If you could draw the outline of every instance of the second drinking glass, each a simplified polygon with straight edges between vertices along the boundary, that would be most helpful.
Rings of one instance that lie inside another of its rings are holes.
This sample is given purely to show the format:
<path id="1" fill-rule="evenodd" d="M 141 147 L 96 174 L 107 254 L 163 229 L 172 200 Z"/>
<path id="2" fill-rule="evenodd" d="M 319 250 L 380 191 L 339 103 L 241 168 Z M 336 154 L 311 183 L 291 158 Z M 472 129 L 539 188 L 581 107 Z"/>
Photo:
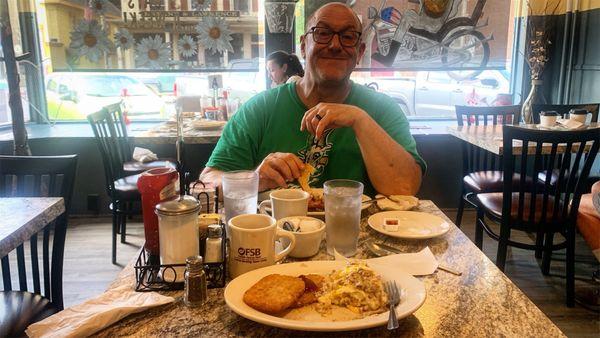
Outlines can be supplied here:
<path id="1" fill-rule="evenodd" d="M 257 172 L 251 171 L 232 171 L 223 173 L 222 181 L 225 213 L 226 222 L 237 215 L 246 214 L 257 214 L 258 181 L 259 181 Z"/>
<path id="2" fill-rule="evenodd" d="M 332 256 L 334 253 L 334 248 L 339 253 L 346 257 L 350 257 L 356 254 L 358 237 L 360 228 L 361 207 L 362 203 L 363 184 L 359 182 L 350 180 L 331 180 L 324 183 L 324 189 L 325 211 L 327 252 Z"/>

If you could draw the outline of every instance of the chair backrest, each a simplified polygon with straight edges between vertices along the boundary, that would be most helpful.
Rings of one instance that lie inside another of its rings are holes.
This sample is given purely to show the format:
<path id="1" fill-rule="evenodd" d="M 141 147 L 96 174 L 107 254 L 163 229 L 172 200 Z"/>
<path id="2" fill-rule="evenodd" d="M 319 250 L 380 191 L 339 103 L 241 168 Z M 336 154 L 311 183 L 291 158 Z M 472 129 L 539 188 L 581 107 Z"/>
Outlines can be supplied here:
<path id="1" fill-rule="evenodd" d="M 562 116 L 566 115 L 571 109 L 584 109 L 592 114 L 591 122 L 598 122 L 599 110 L 600 104 L 596 103 L 592 103 L 590 104 L 572 104 L 564 105 L 542 104 L 536 104 L 532 105 L 533 119 L 534 123 L 539 124 L 540 122 L 540 112 L 545 111 L 555 111 Z"/>
<path id="2" fill-rule="evenodd" d="M 477 125 L 495 125 L 518 124 L 520 119 L 521 109 L 522 105 L 512 105 L 508 106 L 495 106 L 491 107 L 469 106 L 455 106 L 457 122 L 459 126 L 464 126 L 466 121 L 466 126 Z M 485 170 L 494 170 L 499 169 L 500 163 L 497 156 L 481 148 L 466 142 L 462 142 L 463 160 L 463 176 L 476 171 Z"/>
<path id="3" fill-rule="evenodd" d="M 122 107 L 122 103 L 116 103 L 104 107 L 103 109 L 109 114 L 113 122 L 114 126 L 115 136 L 117 139 L 121 150 L 121 154 L 123 158 L 123 161 L 131 161 L 133 153 L 127 131 L 127 127 L 123 116 Z"/>
<path id="4" fill-rule="evenodd" d="M 65 204 L 65 212 L 56 220 L 48 225 L 40 232 L 31 236 L 29 242 L 31 266 L 31 278 L 33 285 L 33 292 L 44 296 L 60 309 L 63 309 L 62 282 L 64 249 L 68 214 L 75 180 L 77 163 L 77 155 L 68 155 L 64 156 L 0 156 L 0 197 L 63 197 Z M 24 244 L 22 243 L 16 250 L 19 286 L 21 291 L 28 291 L 27 280 Z M 5 255 L 1 260 L 4 291 L 12 290 L 10 271 L 9 256 Z M 41 288 L 41 283 L 38 252 L 38 234 L 42 234 L 42 260 L 43 294 Z M 50 242 L 53 248 L 50 254 Z"/>
<path id="5" fill-rule="evenodd" d="M 538 225 L 543 224 L 556 228 L 574 226 L 581 196 L 585 189 L 585 184 L 600 146 L 600 128 L 571 131 L 548 131 L 506 125 L 503 129 L 503 143 L 504 147 L 503 166 L 504 174 L 502 223 L 515 227 L 519 227 L 538 232 Z M 545 161 L 550 161 L 550 168 L 556 168 L 559 177 L 555 184 L 551 184 L 552 175 L 547 175 L 542 187 L 536 184 L 526 184 L 527 180 L 532 178 L 536 180 L 540 172 L 546 171 Z M 515 220 L 511 220 L 511 205 L 517 205 L 517 215 Z M 512 185 L 512 179 L 515 174 L 520 178 L 521 185 Z M 515 141 L 523 148 L 515 154 Z M 535 146 L 535 151 L 528 149 L 530 145 Z M 559 156 L 561 152 L 572 156 Z M 507 156 L 511 154 L 516 156 Z"/>
<path id="6" fill-rule="evenodd" d="M 92 128 L 101 156 L 104 168 L 107 191 L 110 196 L 114 197 L 115 190 L 114 185 L 115 181 L 125 176 L 123 166 L 125 159 L 116 127 L 117 123 L 113 120 L 112 114 L 108 110 L 104 108 L 98 112 L 88 115 L 87 118 Z"/>

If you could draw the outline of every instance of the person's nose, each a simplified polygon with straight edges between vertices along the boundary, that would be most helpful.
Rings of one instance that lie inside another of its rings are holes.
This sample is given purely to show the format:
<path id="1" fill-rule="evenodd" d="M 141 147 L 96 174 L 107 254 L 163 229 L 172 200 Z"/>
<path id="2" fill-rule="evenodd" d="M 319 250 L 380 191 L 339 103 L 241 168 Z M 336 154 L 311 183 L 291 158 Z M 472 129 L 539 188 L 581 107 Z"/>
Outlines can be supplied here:
<path id="1" fill-rule="evenodd" d="M 334 50 L 342 50 L 341 42 L 340 38 L 341 39 L 339 34 L 334 34 L 328 46 L 329 49 Z"/>

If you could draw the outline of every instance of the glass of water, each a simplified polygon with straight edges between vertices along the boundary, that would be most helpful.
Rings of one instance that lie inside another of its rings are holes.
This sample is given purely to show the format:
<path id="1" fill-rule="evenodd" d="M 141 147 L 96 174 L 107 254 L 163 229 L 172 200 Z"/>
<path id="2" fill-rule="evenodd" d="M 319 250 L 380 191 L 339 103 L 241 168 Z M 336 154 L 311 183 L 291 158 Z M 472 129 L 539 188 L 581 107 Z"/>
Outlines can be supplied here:
<path id="1" fill-rule="evenodd" d="M 324 183 L 325 214 L 327 251 L 329 255 L 334 255 L 334 249 L 347 258 L 356 254 L 360 223 L 362 199 L 362 195 L 364 187 L 362 183 L 356 181 L 339 179 L 341 180 L 331 180 Z"/>
<path id="2" fill-rule="evenodd" d="M 259 178 L 257 173 L 253 171 L 233 171 L 223 173 L 222 180 L 225 213 L 226 223 L 230 219 L 238 215 L 245 214 L 257 214 L 257 202 Z"/>

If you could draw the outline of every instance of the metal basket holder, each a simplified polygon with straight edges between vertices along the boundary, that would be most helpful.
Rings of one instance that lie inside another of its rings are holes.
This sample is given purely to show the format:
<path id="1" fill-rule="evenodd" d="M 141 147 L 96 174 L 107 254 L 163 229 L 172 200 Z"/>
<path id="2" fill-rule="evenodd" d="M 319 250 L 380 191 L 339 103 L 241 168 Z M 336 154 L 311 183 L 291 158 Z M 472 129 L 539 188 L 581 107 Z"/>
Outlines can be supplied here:
<path id="1" fill-rule="evenodd" d="M 142 249 L 134 265 L 136 281 L 135 290 L 139 292 L 158 291 L 166 291 L 181 290 L 185 287 L 183 282 L 177 282 L 178 277 L 176 267 L 181 267 L 185 268 L 186 263 L 174 264 L 155 264 L 155 262 L 150 262 L 150 257 L 147 255 L 146 250 Z M 204 268 L 207 278 L 208 288 L 221 288 L 225 286 L 226 273 L 227 269 L 226 263 L 227 259 L 226 253 L 227 241 L 226 228 L 221 221 L 222 233 L 222 243 L 221 248 L 222 252 L 223 262 L 219 263 L 205 263 Z M 207 204 L 207 214 L 210 210 L 209 203 L 209 196 L 207 192 L 202 192 L 195 196 L 198 200 L 205 197 Z M 219 191 L 215 187 L 214 210 L 218 210 L 218 199 Z M 205 251 L 205 238 L 200 238 L 199 248 L 202 255 Z M 166 271 L 170 271 L 167 275 L 173 275 L 170 279 L 165 277 Z M 192 185 L 200 184 L 205 185 L 200 181 L 196 181 Z"/>

